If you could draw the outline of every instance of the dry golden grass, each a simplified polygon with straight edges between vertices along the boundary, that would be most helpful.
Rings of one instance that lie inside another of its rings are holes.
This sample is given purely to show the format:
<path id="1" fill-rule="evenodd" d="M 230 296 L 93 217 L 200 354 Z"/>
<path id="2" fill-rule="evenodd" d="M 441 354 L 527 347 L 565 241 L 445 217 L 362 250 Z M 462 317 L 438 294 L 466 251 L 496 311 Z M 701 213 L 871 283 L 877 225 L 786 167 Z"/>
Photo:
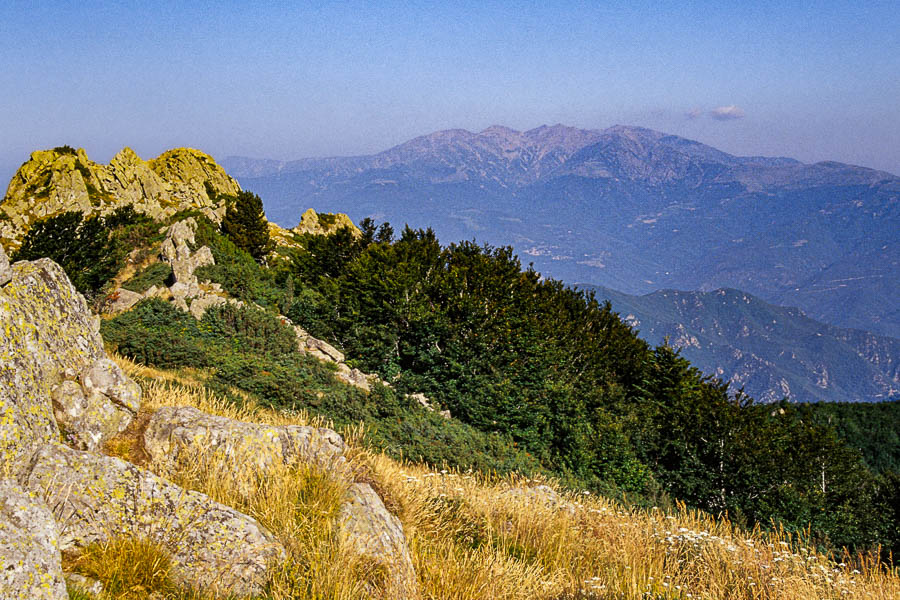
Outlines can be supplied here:
<path id="1" fill-rule="evenodd" d="M 833 560 L 808 547 L 803 539 L 778 532 L 742 531 L 727 521 L 682 508 L 670 514 L 657 510 L 630 510 L 598 496 L 558 491 L 553 483 L 513 477 L 489 478 L 473 473 L 430 470 L 426 465 L 404 464 L 359 448 L 360 430 L 349 431 L 350 464 L 373 481 L 388 506 L 398 514 L 408 538 L 423 600 L 543 599 L 548 600 L 627 599 L 803 600 L 816 598 L 892 600 L 900 597 L 900 574 L 868 557 L 845 557 Z M 198 451 L 190 462 L 167 474 L 183 485 L 204 492 L 257 518 L 284 543 L 290 557 L 284 564 L 272 566 L 268 597 L 275 599 L 355 599 L 368 597 L 364 590 L 380 576 L 378 569 L 349 554 L 339 543 L 332 525 L 347 483 L 311 468 L 274 468 L 265 474 L 243 469 L 239 478 L 226 458 Z M 202 386 L 203 373 L 157 371 L 121 361 L 128 374 L 146 380 L 144 406 L 147 411 L 168 405 L 192 405 L 204 411 L 240 419 L 277 424 L 324 424 L 302 413 L 288 414 L 248 404 L 238 408 L 208 393 Z"/>

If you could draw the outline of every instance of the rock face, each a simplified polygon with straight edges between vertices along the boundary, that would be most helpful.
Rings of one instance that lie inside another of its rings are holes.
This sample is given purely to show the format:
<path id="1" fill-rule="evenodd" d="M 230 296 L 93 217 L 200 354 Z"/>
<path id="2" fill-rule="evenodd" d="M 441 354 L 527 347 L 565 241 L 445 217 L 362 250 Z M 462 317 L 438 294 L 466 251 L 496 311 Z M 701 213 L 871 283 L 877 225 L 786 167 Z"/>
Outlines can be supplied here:
<path id="1" fill-rule="evenodd" d="M 209 155 L 193 149 L 182 148 L 171 150 L 150 161 L 143 161 L 132 149 L 124 148 L 106 166 L 90 161 L 83 149 L 59 148 L 52 150 L 34 152 L 12 179 L 0 207 L 0 244 L 15 249 L 34 221 L 66 211 L 79 210 L 87 214 L 111 212 L 122 206 L 131 205 L 138 211 L 159 219 L 187 208 L 199 209 L 212 220 L 219 222 L 224 214 L 224 206 L 210 197 L 210 193 L 236 195 L 241 188 Z"/>
<path id="2" fill-rule="evenodd" d="M 215 261 L 210 249 L 206 245 L 192 251 L 192 247 L 196 245 L 195 238 L 197 223 L 193 218 L 188 218 L 173 224 L 169 227 L 160 252 L 160 258 L 171 266 L 173 283 L 168 287 L 176 306 L 191 313 L 198 320 L 202 318 L 208 308 L 226 303 L 227 299 L 217 294 L 222 293 L 219 284 L 212 284 L 206 281 L 202 287 L 194 271 L 203 266 L 214 265 Z M 155 290 L 149 290 L 144 296 L 155 292 Z"/>
<path id="3" fill-rule="evenodd" d="M 367 483 L 355 483 L 348 489 L 347 500 L 341 508 L 339 519 L 339 530 L 342 540 L 353 548 L 355 552 L 372 560 L 384 568 L 387 574 L 384 598 L 416 598 L 417 580 L 401 522 L 387 510 L 378 494 Z"/>
<path id="4" fill-rule="evenodd" d="M 98 450 L 104 441 L 113 437 L 125 429 L 137 414 L 140 407 L 141 390 L 138 385 L 126 377 L 114 362 L 107 358 L 103 358 L 84 369 L 76 380 L 66 379 L 52 389 L 51 394 L 56 422 L 62 430 L 64 440 L 71 446 L 85 450 Z"/>
<path id="5" fill-rule="evenodd" d="M 0 246 L 0 286 L 6 284 L 12 277 L 12 270 L 7 256 L 2 246 Z"/>
<path id="6" fill-rule="evenodd" d="M 119 371 L 117 366 L 107 361 L 99 331 L 99 320 L 90 313 L 84 299 L 72 286 L 62 268 L 46 258 L 31 262 L 19 262 L 12 266 L 12 277 L 0 290 L 0 464 L 14 472 L 21 468 L 35 447 L 60 439 L 57 415 L 74 444 L 80 447 L 95 447 L 128 425 L 139 403 L 139 389 Z M 61 402 L 54 408 L 50 398 L 56 398 Z"/>
<path id="7" fill-rule="evenodd" d="M 206 451 L 221 451 L 231 458 L 236 468 L 249 463 L 257 468 L 264 468 L 276 461 L 289 466 L 301 463 L 315 464 L 324 469 L 332 470 L 346 461 L 343 455 L 345 445 L 340 435 L 330 429 L 298 426 L 274 426 L 245 422 L 207 414 L 191 407 L 163 407 L 153 414 L 144 433 L 144 447 L 154 462 L 171 465 L 176 463 L 182 450 L 195 444 Z"/>
<path id="8" fill-rule="evenodd" d="M 0 597 L 4 600 L 30 600 L 34 599 L 67 600 L 68 595 L 62 570 L 57 525 L 49 508 L 36 494 L 27 492 L 12 480 L 4 479 L 0 481 Z"/>
<path id="9" fill-rule="evenodd" d="M 59 548 L 63 551 L 105 541 L 116 535 L 133 535 L 157 542 L 170 550 L 176 570 L 174 578 L 206 591 L 244 595 L 261 594 L 268 564 L 283 558 L 284 548 L 251 517 L 213 501 L 206 495 L 183 489 L 145 470 L 116 458 L 71 449 L 59 444 L 47 444 L 36 453 L 20 479 L 27 488 L 44 496 L 60 528 Z"/>
<path id="10" fill-rule="evenodd" d="M 349 227 L 356 237 L 362 234 L 346 214 L 340 213 L 332 213 L 318 214 L 314 209 L 310 208 L 302 214 L 300 223 L 290 231 L 297 234 L 329 235 L 344 227 Z"/>

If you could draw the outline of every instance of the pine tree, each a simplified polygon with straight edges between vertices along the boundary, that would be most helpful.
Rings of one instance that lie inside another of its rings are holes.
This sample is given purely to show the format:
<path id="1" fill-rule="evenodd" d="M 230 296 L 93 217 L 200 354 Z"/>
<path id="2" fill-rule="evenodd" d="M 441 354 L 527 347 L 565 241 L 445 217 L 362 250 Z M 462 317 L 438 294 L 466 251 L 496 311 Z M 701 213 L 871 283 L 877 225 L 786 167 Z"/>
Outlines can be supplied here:
<path id="1" fill-rule="evenodd" d="M 249 253 L 258 263 L 271 249 L 268 222 L 265 216 L 261 199 L 255 194 L 248 191 L 242 191 L 229 203 L 222 224 L 222 230 L 232 241 L 235 245 Z"/>

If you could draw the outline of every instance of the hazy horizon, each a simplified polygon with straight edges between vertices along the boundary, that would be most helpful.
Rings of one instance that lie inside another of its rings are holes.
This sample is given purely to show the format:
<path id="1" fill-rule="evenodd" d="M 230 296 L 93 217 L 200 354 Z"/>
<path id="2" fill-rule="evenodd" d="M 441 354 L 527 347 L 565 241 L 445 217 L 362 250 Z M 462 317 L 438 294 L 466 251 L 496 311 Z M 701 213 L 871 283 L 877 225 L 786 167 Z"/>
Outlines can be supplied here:
<path id="1" fill-rule="evenodd" d="M 557 3 L 547 6 L 506 3 L 463 3 L 446 6 L 418 3 L 316 5 L 273 2 L 253 9 L 231 1 L 209 8 L 194 3 L 122 7 L 89 1 L 71 5 L 53 2 L 39 6 L 14 0 L 0 7 L 0 52 L 5 59 L 0 81 L 8 92 L 0 101 L 0 174 L 6 182 L 31 151 L 66 144 L 85 148 L 95 161 L 105 162 L 126 145 L 147 159 L 177 145 L 196 147 L 220 159 L 233 155 L 290 160 L 307 157 L 371 154 L 437 130 L 459 128 L 477 132 L 495 123 L 521 130 L 557 123 L 587 129 L 602 129 L 617 124 L 642 126 L 693 139 L 736 155 L 788 156 L 809 163 L 830 159 L 900 174 L 900 117 L 891 98 L 900 97 L 900 13 L 892 3 L 831 1 L 809 9 L 776 2 L 726 7 L 716 3 Z"/>

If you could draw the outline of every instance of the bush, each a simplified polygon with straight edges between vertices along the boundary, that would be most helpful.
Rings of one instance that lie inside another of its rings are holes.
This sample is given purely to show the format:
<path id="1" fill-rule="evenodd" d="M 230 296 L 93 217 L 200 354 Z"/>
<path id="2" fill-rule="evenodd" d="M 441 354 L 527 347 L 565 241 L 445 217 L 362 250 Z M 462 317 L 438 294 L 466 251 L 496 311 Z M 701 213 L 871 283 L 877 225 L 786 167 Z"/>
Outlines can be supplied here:
<path id="1" fill-rule="evenodd" d="M 97 296 L 105 284 L 114 277 L 121 267 L 124 259 L 124 248 L 111 234 L 104 217 L 95 216 L 87 218 L 79 211 L 70 211 L 36 222 L 26 235 L 21 246 L 12 256 L 12 260 L 33 260 L 44 257 L 49 258 L 63 267 L 72 283 L 82 294 L 89 298 Z"/>
<path id="2" fill-rule="evenodd" d="M 160 287 L 164 286 L 172 274 L 172 267 L 166 263 L 158 262 L 148 266 L 123 283 L 121 287 L 128 290 L 139 293 L 143 293 L 154 286 Z"/>

